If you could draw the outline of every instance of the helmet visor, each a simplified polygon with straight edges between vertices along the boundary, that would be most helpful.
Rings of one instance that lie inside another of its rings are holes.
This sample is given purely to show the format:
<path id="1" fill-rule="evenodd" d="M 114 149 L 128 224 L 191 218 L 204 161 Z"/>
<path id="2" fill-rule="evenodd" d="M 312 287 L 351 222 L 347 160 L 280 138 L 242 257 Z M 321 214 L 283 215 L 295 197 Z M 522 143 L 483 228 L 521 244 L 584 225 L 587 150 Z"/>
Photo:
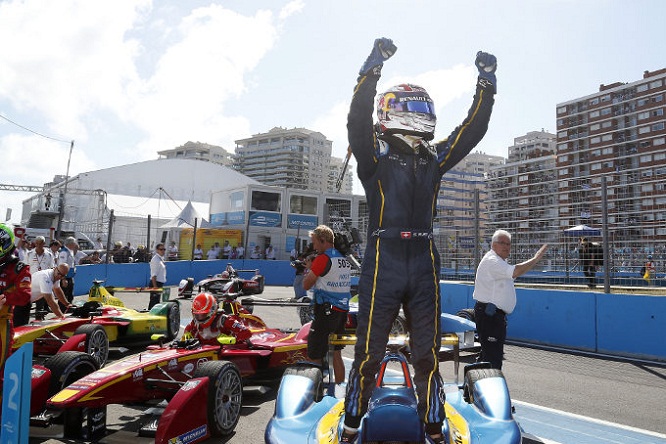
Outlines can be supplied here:
<path id="1" fill-rule="evenodd" d="M 420 96 L 411 96 L 403 97 L 399 96 L 389 98 L 387 102 L 387 109 L 400 112 L 410 112 L 427 114 L 435 116 L 435 110 L 433 102 L 429 101 L 424 97 Z"/>
<path id="2" fill-rule="evenodd" d="M 211 318 L 211 313 L 199 313 L 197 314 L 193 314 L 194 319 L 198 322 L 201 323 L 205 322 L 206 321 Z"/>

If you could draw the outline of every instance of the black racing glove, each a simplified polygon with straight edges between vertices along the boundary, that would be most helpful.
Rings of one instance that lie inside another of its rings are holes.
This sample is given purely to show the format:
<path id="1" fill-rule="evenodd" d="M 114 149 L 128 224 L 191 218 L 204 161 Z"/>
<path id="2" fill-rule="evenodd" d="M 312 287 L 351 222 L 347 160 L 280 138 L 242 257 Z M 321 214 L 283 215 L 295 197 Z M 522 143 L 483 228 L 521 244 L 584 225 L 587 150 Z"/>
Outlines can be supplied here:
<path id="1" fill-rule="evenodd" d="M 387 60 L 396 52 L 397 48 L 393 43 L 391 39 L 385 38 L 379 38 L 374 41 L 373 49 L 358 73 L 361 75 L 366 75 L 371 73 L 375 75 L 380 75 L 383 62 Z"/>
<path id="2" fill-rule="evenodd" d="M 479 51 L 476 56 L 475 64 L 479 72 L 479 78 L 482 82 L 486 81 L 495 86 L 495 91 L 497 90 L 497 86 L 495 72 L 497 68 L 497 60 L 495 56 L 491 54 L 485 52 Z"/>

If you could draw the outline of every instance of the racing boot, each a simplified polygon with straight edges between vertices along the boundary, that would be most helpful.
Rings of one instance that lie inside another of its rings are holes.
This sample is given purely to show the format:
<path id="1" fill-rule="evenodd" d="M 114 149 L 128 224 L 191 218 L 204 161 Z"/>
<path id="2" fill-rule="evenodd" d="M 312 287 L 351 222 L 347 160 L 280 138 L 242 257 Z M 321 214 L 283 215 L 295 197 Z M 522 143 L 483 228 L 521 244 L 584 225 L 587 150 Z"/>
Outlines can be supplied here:
<path id="1" fill-rule="evenodd" d="M 355 443 L 357 440 L 358 433 L 358 429 L 350 429 L 344 426 L 343 427 L 343 431 L 340 438 L 340 442 L 341 444 L 346 443 Z"/>

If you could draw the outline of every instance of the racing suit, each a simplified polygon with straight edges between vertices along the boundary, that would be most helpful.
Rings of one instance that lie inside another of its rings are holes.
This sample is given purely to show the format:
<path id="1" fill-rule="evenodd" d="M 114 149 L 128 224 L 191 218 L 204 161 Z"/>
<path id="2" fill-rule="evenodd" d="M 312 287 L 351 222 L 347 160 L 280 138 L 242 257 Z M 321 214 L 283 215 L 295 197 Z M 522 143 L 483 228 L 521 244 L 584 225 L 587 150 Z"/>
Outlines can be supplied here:
<path id="1" fill-rule="evenodd" d="M 231 334 L 236 338 L 237 342 L 243 342 L 248 340 L 252 334 L 250 329 L 233 316 L 227 315 L 223 312 L 219 311 L 210 325 L 202 328 L 194 319 L 185 327 L 182 339 L 197 338 L 203 345 L 219 345 L 217 339 L 220 335 L 227 334 Z"/>
<path id="2" fill-rule="evenodd" d="M 445 418 L 442 380 L 438 370 L 438 352 L 441 344 L 440 321 L 439 255 L 432 238 L 432 225 L 442 176 L 468 154 L 485 135 L 494 102 L 495 86 L 479 77 L 473 102 L 466 119 L 447 138 L 431 147 L 423 140 L 417 152 L 398 137 L 377 135 L 373 126 L 373 105 L 379 73 L 371 71 L 359 77 L 352 100 L 347 124 L 350 147 L 357 161 L 357 172 L 365 190 L 369 212 L 368 239 L 359 282 L 359 310 L 354 362 L 350 373 L 345 407 L 346 413 L 345 426 L 357 428 L 367 409 L 367 404 L 375 383 L 380 361 L 384 355 L 391 326 L 402 304 L 410 333 L 410 351 L 414 368 L 419 414 L 432 434 Z"/>
<path id="3" fill-rule="evenodd" d="M 13 324 L 13 306 L 18 305 L 25 305 L 30 302 L 31 292 L 31 278 L 29 267 L 16 257 L 11 257 L 2 265 L 0 265 L 0 293 L 6 297 L 4 304 L 0 308 L 0 381 L 4 374 L 4 364 L 10 353 L 13 340 L 14 331 Z M 0 400 L 2 396 L 0 389 Z"/>

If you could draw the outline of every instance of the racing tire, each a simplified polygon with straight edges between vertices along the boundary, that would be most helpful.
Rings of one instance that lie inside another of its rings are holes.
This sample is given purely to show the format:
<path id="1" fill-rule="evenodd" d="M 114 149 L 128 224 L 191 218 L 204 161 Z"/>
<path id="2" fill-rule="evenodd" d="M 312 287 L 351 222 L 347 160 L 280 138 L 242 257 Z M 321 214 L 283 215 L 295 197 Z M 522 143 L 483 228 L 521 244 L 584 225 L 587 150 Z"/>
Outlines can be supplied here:
<path id="1" fill-rule="evenodd" d="M 465 379 L 464 383 L 463 392 L 464 399 L 469 403 L 474 403 L 473 391 L 469 389 L 476 383 L 476 382 L 486 378 L 499 377 L 504 378 L 502 371 L 498 369 L 490 368 L 485 368 L 481 369 L 472 369 L 468 371 L 465 375 Z"/>
<path id="2" fill-rule="evenodd" d="M 75 330 L 74 334 L 86 334 L 85 347 L 85 353 L 93 357 L 98 364 L 100 368 L 104 366 L 108 360 L 109 350 L 109 339 L 105 329 L 100 324 L 85 324 L 80 326 Z"/>
<path id="3" fill-rule="evenodd" d="M 466 319 L 470 321 L 475 322 L 475 313 L 473 308 L 467 308 L 459 310 L 456 314 L 456 316 Z"/>
<path id="4" fill-rule="evenodd" d="M 170 341 L 177 337 L 180 329 L 180 305 L 176 302 L 167 302 L 167 325 L 166 340 Z"/>
<path id="5" fill-rule="evenodd" d="M 323 386 L 323 378 L 322 373 L 319 369 L 314 367 L 299 366 L 297 367 L 288 367 L 285 371 L 283 376 L 292 375 L 304 377 L 311 380 L 313 382 L 314 390 L 314 401 L 318 402 L 322 400 L 324 391 Z"/>
<path id="6" fill-rule="evenodd" d="M 51 376 L 48 395 L 50 397 L 54 395 L 75 381 L 99 369 L 99 363 L 90 354 L 74 351 L 66 351 L 57 354 L 45 361 L 44 366 L 51 371 Z"/>
<path id="7" fill-rule="evenodd" d="M 301 324 L 301 326 L 307 324 L 305 323 L 311 322 L 314 318 L 314 305 L 310 305 L 304 308 L 303 306 L 297 307 L 298 314 Z M 303 297 L 298 301 L 300 302 L 308 303 L 312 300 L 308 297 Z"/>
<path id="8" fill-rule="evenodd" d="M 226 436 L 232 433 L 240 418 L 242 403 L 242 382 L 240 373 L 236 365 L 228 361 L 208 361 L 199 366 L 194 372 L 193 377 L 208 377 L 210 382 L 208 395 L 207 412 L 208 425 L 212 435 L 217 436 Z"/>
<path id="9" fill-rule="evenodd" d="M 405 335 L 408 331 L 407 326 L 406 319 L 399 314 L 394 320 L 390 332 L 391 335 Z"/>

